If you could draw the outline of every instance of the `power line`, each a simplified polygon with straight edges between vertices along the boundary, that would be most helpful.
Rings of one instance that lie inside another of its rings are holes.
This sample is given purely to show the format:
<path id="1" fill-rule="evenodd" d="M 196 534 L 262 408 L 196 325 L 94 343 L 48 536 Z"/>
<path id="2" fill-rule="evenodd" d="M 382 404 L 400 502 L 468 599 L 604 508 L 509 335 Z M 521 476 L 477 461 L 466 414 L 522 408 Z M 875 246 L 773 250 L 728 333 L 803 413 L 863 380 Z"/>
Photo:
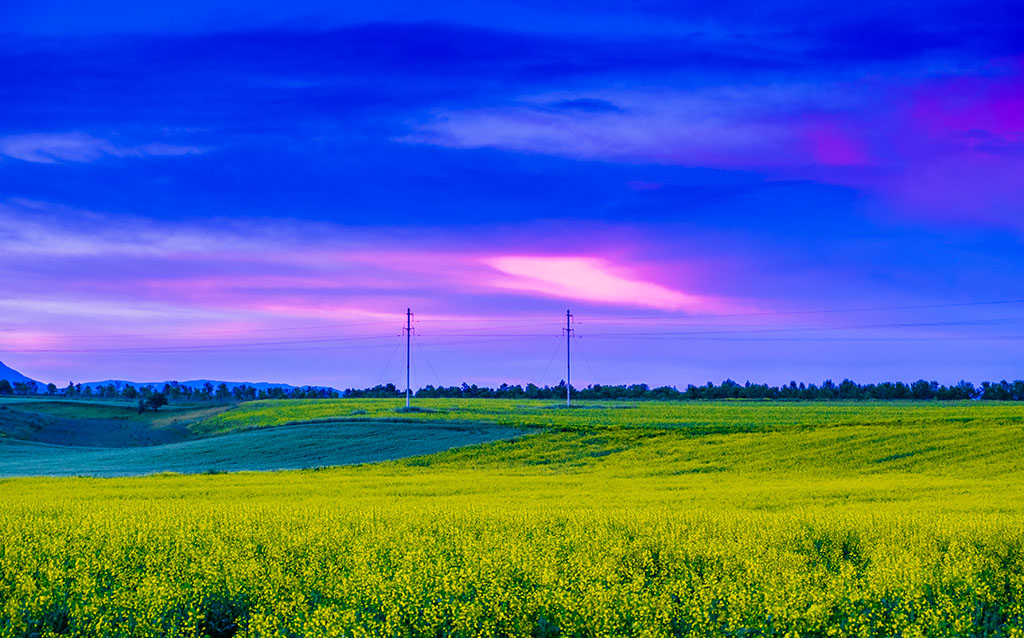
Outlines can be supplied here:
<path id="1" fill-rule="evenodd" d="M 542 383 L 544 383 L 548 371 L 550 367 L 553 362 L 555 357 L 560 349 L 561 343 L 561 337 L 560 337 L 557 345 L 546 365 L 539 380 Z"/>
<path id="2" fill-rule="evenodd" d="M 670 314 L 619 316 L 614 318 L 618 320 L 629 319 L 650 319 L 654 320 L 678 318 L 682 319 L 697 318 L 722 318 L 820 314 L 863 312 L 899 310 L 933 309 L 963 307 L 1001 305 L 1024 304 L 1024 299 L 1013 299 L 1009 300 L 1001 300 L 936 304 L 864 307 L 854 308 L 801 310 L 719 314 Z M 600 319 L 588 320 L 588 323 L 600 323 L 605 321 Z"/>
<path id="3" fill-rule="evenodd" d="M 471 342 L 471 345 L 475 346 L 483 344 L 502 343 L 520 343 L 526 341 L 548 340 L 556 337 L 550 335 L 544 335 L 524 336 L 513 338 L 497 338 Z M 424 343 L 421 347 L 425 348 L 448 347 L 454 346 L 456 347 L 468 345 L 467 342 L 461 341 L 440 341 L 442 342 Z"/>
<path id="4" fill-rule="evenodd" d="M 849 331 L 892 328 L 925 327 L 948 327 L 994 325 L 1003 325 L 1022 322 L 1024 318 L 1007 318 L 1003 319 L 952 321 L 920 322 L 907 322 L 855 325 L 809 326 L 770 328 L 755 328 L 743 327 L 725 330 L 703 331 L 625 332 L 587 333 L 588 337 L 655 336 L 664 335 L 696 335 L 741 334 L 791 332 L 818 331 Z"/>
<path id="5" fill-rule="evenodd" d="M 413 343 L 415 343 L 428 367 L 435 378 L 439 386 L 443 384 L 442 383 L 439 376 L 434 369 L 430 361 L 422 347 L 420 345 L 418 339 Z"/>
<path id="6" fill-rule="evenodd" d="M 782 339 L 766 336 L 773 334 L 843 331 L 853 332 L 865 330 L 1013 325 L 1024 321 L 1024 317 L 995 317 L 975 319 L 814 326 L 727 326 L 714 330 L 660 330 L 621 332 L 611 331 L 588 333 L 586 337 L 597 339 L 685 339 L 728 340 L 731 335 L 767 335 L 756 339 L 735 339 L 746 341 L 762 340 L 767 341 L 899 341 L 944 340 L 1017 341 L 1020 337 L 1013 335 L 962 335 L 883 337 L 847 336 L 825 339 L 805 336 Z M 162 345 L 122 345 L 115 347 L 44 347 L 13 350 L 25 354 L 66 353 L 161 353 L 226 351 L 255 349 L 262 351 L 303 351 L 309 349 L 380 347 L 375 345 L 360 346 L 353 344 L 391 338 L 390 335 L 354 335 L 340 336 L 336 335 L 307 335 L 301 338 Z M 509 332 L 507 328 L 527 328 L 554 325 L 551 321 L 525 321 L 521 318 L 430 319 L 417 320 L 438 323 L 494 323 L 506 330 L 491 332 L 489 327 L 446 329 L 425 335 L 431 342 L 425 347 L 511 342 L 552 338 L 551 333 Z M 237 335 L 325 329 L 333 326 L 350 328 L 382 325 L 386 322 L 357 322 L 271 328 L 192 332 L 164 332 L 78 336 L 44 335 L 32 337 L 40 340 L 101 339 L 155 337 Z M 833 309 L 803 310 L 712 315 L 686 315 L 685 319 L 787 316 L 890 310 L 928 309 L 1022 304 L 1024 299 Z M 644 323 L 630 323 L 623 317 L 590 319 L 580 325 L 668 326 L 695 327 L 711 327 L 716 324 L 667 324 L 674 319 L 672 315 L 633 316 Z M 412 330 L 411 315 L 407 320 L 406 330 Z M 567 372 L 572 369 L 567 350 Z M 412 357 L 407 342 L 407 359 Z M 417 339 L 417 348 L 424 349 Z"/>
<path id="7" fill-rule="evenodd" d="M 1005 325 L 1024 322 L 1024 317 L 1002 318 L 951 321 L 905 322 L 852 325 L 780 327 L 767 328 L 753 327 L 741 327 L 719 330 L 644 331 L 640 332 L 595 332 L 586 334 L 588 338 L 687 337 L 729 335 L 837 331 L 855 331 L 900 328 L 963 327 Z M 68 348 L 40 348 L 18 349 L 21 353 L 116 353 L 176 352 L 262 348 L 280 346 L 318 344 L 323 345 L 334 343 L 386 339 L 391 335 L 358 335 L 354 336 L 312 336 L 300 339 L 229 343 L 197 344 L 183 344 L 164 346 L 143 346 Z M 450 340 L 454 338 L 461 339 L 482 339 L 481 343 L 499 340 L 534 339 L 550 338 L 551 334 L 533 333 L 493 333 L 479 334 L 430 334 L 418 336 L 431 338 L 437 336 Z M 981 335 L 973 338 L 992 338 Z"/>
<path id="8" fill-rule="evenodd" d="M 435 330 L 427 333 L 431 335 L 461 335 L 472 336 L 472 333 L 478 333 L 482 331 L 494 330 L 494 327 L 481 327 L 479 328 L 466 328 L 442 330 Z M 550 327 L 557 324 L 553 322 L 547 322 L 543 323 L 530 323 L 515 325 L 506 325 L 500 327 L 506 329 L 532 328 L 537 327 Z"/>
<path id="9" fill-rule="evenodd" d="M 471 318 L 421 319 L 416 320 L 417 323 L 491 323 L 520 322 L 533 319 L 539 324 L 547 324 L 556 323 L 541 317 L 532 318 L 528 317 L 507 317 L 499 318 L 477 317 Z"/>
<path id="10" fill-rule="evenodd" d="M 327 343 L 384 339 L 390 338 L 390 335 L 367 335 L 365 336 L 335 337 L 282 341 L 271 341 L 225 344 L 200 344 L 165 346 L 131 346 L 119 348 L 87 348 L 65 349 L 18 349 L 17 352 L 24 353 L 102 353 L 125 352 L 143 353 L 150 352 L 202 351 L 211 350 L 244 348 L 256 348 L 268 346 L 310 344 L 323 344 Z"/>
<path id="11" fill-rule="evenodd" d="M 898 342 L 921 341 L 1020 341 L 1024 340 L 1024 335 L 999 335 L 987 336 L 983 335 L 963 336 L 946 336 L 942 335 L 918 337 L 771 337 L 755 337 L 751 338 L 696 335 L 690 336 L 685 335 L 671 336 L 642 335 L 622 336 L 607 335 L 593 338 L 647 340 L 667 340 L 724 341 L 747 342 L 753 343 L 773 341 L 800 342 L 831 341 L 840 342 Z M 589 339 L 594 335 L 587 335 Z"/>
<path id="12" fill-rule="evenodd" d="M 503 337 L 540 337 L 551 336 L 547 333 L 488 333 L 484 334 L 441 334 L 440 337 L 480 338 Z M 417 336 L 430 337 L 437 335 L 437 333 L 428 333 L 419 335 Z"/>
<path id="13" fill-rule="evenodd" d="M 401 344 L 401 340 L 396 339 L 394 347 L 382 371 L 378 377 L 376 385 L 380 385 L 384 378 L 393 360 L 396 353 Z"/>
<path id="14" fill-rule="evenodd" d="M 246 329 L 215 331 L 165 332 L 118 334 L 86 335 L 41 335 L 33 338 L 49 340 L 74 339 L 117 339 L 184 336 L 185 337 L 248 334 L 278 332 L 288 332 L 318 329 L 344 328 L 388 325 L 392 326 L 393 322 L 368 322 L 366 323 L 350 323 L 322 324 L 311 326 Z M 13 329 L 3 329 L 3 331 L 17 332 Z"/>
<path id="15" fill-rule="evenodd" d="M 582 339 L 577 339 L 576 346 L 577 350 L 583 358 L 583 359 L 589 370 L 592 376 L 594 386 L 598 384 L 597 376 L 586 355 L 581 345 Z"/>

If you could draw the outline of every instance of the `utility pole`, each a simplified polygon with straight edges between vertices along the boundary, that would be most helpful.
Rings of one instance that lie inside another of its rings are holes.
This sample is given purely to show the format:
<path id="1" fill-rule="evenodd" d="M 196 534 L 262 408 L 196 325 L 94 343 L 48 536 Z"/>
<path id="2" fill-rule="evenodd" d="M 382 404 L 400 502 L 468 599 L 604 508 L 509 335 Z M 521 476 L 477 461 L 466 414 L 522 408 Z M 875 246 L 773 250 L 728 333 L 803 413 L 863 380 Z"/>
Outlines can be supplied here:
<path id="1" fill-rule="evenodd" d="M 410 407 L 410 379 L 411 357 L 411 321 L 412 317 L 411 308 L 407 308 L 407 324 L 404 331 L 407 338 L 407 367 L 406 400 L 406 408 Z"/>
<path id="2" fill-rule="evenodd" d="M 571 390 L 571 339 L 574 334 L 574 330 L 571 326 L 573 316 L 567 308 L 566 315 L 566 326 L 563 331 L 566 337 L 567 350 L 566 353 L 567 357 L 566 364 L 566 406 L 571 408 L 571 398 L 570 394 Z"/>

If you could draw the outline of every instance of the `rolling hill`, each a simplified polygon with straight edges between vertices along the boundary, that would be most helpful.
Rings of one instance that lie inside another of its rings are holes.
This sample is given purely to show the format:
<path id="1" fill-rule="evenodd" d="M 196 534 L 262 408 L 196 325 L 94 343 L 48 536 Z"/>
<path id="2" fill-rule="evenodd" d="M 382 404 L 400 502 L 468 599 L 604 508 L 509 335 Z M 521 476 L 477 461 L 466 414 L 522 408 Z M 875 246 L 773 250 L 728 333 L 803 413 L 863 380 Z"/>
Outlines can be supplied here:
<path id="1" fill-rule="evenodd" d="M 324 386 L 298 386 L 282 383 L 239 381 L 226 381 L 207 379 L 201 379 L 182 381 L 139 382 L 135 381 L 107 379 L 109 380 L 85 382 L 80 384 L 83 388 L 88 387 L 94 390 L 99 387 L 104 387 L 111 384 L 118 388 L 122 388 L 129 385 L 137 388 L 145 386 L 151 386 L 155 388 L 162 388 L 165 384 L 176 383 L 181 386 L 185 386 L 200 390 L 208 383 L 215 387 L 223 383 L 231 390 L 241 386 L 248 386 L 260 390 L 267 390 L 273 388 L 292 390 L 302 387 L 312 387 L 316 389 L 334 389 Z M 22 382 L 26 383 L 35 381 L 42 388 L 46 383 L 35 380 L 0 362 L 0 380 L 6 380 L 10 383 Z M 59 388 L 64 386 L 58 383 Z"/>
<path id="2" fill-rule="evenodd" d="M 6 380 L 12 384 L 16 382 L 25 382 L 25 383 L 34 381 L 34 380 L 7 366 L 0 361 L 0 380 Z"/>
<path id="3" fill-rule="evenodd" d="M 188 387 L 198 390 L 203 388 L 205 384 L 209 383 L 215 388 L 223 383 L 231 390 L 237 387 L 244 386 L 252 387 L 258 390 L 265 390 L 273 388 L 279 388 L 290 390 L 308 386 L 298 386 L 282 383 L 238 381 L 227 381 L 207 379 L 202 379 L 183 381 L 174 381 L 168 380 L 156 382 L 141 382 L 125 380 L 116 380 L 110 379 L 101 381 L 83 382 L 81 386 L 94 389 L 112 384 L 116 387 L 121 388 L 131 385 L 137 388 L 147 386 L 151 386 L 158 389 L 167 384 L 177 384 L 184 387 Z M 324 386 L 310 386 L 319 389 L 331 389 Z"/>

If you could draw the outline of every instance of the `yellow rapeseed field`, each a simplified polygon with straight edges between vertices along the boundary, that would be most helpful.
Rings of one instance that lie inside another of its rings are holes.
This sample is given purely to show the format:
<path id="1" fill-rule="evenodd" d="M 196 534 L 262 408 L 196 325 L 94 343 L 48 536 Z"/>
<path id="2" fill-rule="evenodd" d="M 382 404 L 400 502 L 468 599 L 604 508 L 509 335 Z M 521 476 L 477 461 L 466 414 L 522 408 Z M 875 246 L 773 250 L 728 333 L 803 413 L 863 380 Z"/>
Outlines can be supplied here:
<path id="1" fill-rule="evenodd" d="M 344 401 L 255 402 L 216 416 L 198 426 L 212 432 L 330 418 L 393 419 L 397 438 L 418 419 L 482 420 L 533 427 L 524 438 L 380 464 L 293 472 L 155 476 L 120 479 L 11 479 L 0 481 L 0 636 L 1024 636 L 1024 406 L 1017 404 L 805 404 L 743 403 L 596 405 L 564 410 L 527 402 L 437 400 L 418 403 L 432 412 L 395 414 L 395 401 Z"/>

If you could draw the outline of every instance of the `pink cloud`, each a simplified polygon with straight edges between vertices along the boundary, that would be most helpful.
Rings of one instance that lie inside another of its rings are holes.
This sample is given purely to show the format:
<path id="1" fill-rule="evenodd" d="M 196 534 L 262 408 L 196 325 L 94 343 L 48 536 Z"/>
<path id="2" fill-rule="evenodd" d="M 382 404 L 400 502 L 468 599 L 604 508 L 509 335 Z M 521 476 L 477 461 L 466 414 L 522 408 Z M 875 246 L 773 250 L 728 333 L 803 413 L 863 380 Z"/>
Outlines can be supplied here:
<path id="1" fill-rule="evenodd" d="M 559 251 L 537 240 L 538 228 L 498 231 L 485 240 L 449 234 L 420 236 L 418 242 L 367 234 L 354 242 L 351 229 L 327 225 L 318 228 L 315 241 L 271 232 L 255 224 L 243 229 L 221 228 L 214 234 L 192 226 L 164 227 L 152 224 L 136 228 L 132 219 L 89 213 L 87 224 L 68 226 L 57 221 L 64 211 L 36 202 L 26 215 L 20 205 L 0 208 L 0 220 L 19 220 L 0 241 L 0 252 L 11 251 L 18 269 L 0 293 L 0 314 L 14 330 L 0 333 L 0 346 L 13 353 L 177 346 L 200 348 L 213 344 L 295 339 L 304 335 L 388 335 L 399 327 L 401 312 L 410 305 L 420 318 L 453 321 L 462 329 L 481 319 L 484 328 L 491 308 L 534 320 L 551 314 L 552 300 L 587 303 L 608 308 L 639 308 L 686 312 L 718 309 L 718 302 L 702 295 L 713 294 L 715 276 L 693 273 L 722 272 L 709 258 L 659 260 L 644 252 L 652 240 L 620 229 L 588 232 L 585 240 L 592 252 L 582 254 L 571 247 Z M 62 261 L 60 277 L 52 277 L 55 256 Z M 536 253 L 525 256 L 515 247 L 529 246 Z M 702 287 L 697 294 L 688 291 L 696 279 Z M 132 240 L 119 242 L 111 227 Z"/>
<path id="2" fill-rule="evenodd" d="M 706 309 L 710 304 L 709 300 L 675 290 L 653 282 L 637 279 L 625 270 L 599 258 L 572 256 L 501 256 L 485 258 L 481 262 L 500 272 L 502 276 L 488 280 L 489 285 L 501 289 L 514 290 L 539 295 L 611 304 L 679 311 Z"/>

